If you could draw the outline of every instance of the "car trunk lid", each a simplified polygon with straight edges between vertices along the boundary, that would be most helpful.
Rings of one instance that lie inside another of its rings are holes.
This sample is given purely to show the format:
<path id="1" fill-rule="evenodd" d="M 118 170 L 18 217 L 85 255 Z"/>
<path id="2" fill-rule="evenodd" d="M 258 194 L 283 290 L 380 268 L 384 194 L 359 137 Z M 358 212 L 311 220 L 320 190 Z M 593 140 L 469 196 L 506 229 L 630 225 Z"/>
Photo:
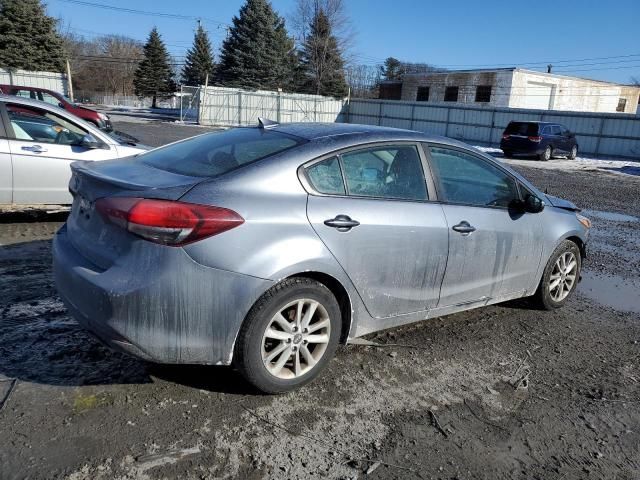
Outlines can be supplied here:
<path id="1" fill-rule="evenodd" d="M 177 200 L 204 178 L 186 176 L 158 169 L 131 159 L 98 162 L 76 162 L 71 165 L 72 175 L 69 186 L 73 198 L 73 202 L 67 225 L 70 240 L 76 249 L 87 259 L 102 269 L 108 269 L 128 249 L 136 242 L 143 241 L 126 230 L 106 221 L 96 209 L 95 204 L 98 199 L 106 197 L 135 197 L 151 199 Z"/>

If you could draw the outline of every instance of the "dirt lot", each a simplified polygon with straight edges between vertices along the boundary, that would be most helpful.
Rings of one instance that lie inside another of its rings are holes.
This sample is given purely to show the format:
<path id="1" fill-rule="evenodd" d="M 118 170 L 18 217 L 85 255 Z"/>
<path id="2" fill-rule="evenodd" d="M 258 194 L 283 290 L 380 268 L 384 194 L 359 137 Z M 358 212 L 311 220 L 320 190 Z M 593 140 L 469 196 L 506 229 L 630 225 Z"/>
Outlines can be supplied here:
<path id="1" fill-rule="evenodd" d="M 383 348 L 350 345 L 342 348 L 326 373 L 318 381 L 298 392 L 278 397 L 256 395 L 231 368 L 155 366 L 106 350 L 75 324 L 55 294 L 51 277 L 50 238 L 65 216 L 42 217 L 0 224 L 0 400 L 9 395 L 0 414 L 0 478 L 138 479 L 151 478 L 282 478 L 563 479 L 640 479 L 640 237 L 640 178 L 599 172 L 572 172 L 524 167 L 517 165 L 535 184 L 584 207 L 595 222 L 583 284 L 565 308 L 553 313 L 530 310 L 524 301 L 488 307 L 370 336 L 369 340 L 390 345 Z M 139 136 L 145 143 L 156 144 L 203 131 L 194 127 L 138 122 L 117 124 L 117 128 Z"/>

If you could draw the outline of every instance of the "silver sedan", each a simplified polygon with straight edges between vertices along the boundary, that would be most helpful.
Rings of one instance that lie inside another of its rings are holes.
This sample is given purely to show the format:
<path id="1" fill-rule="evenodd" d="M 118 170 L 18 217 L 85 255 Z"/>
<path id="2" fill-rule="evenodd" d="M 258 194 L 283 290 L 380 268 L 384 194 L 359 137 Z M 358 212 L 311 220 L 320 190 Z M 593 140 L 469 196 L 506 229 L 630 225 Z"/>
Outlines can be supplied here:
<path id="1" fill-rule="evenodd" d="M 507 166 L 461 142 L 411 131 L 347 124 L 262 124 L 257 127 L 205 134 L 127 159 L 73 164 L 70 190 L 74 196 L 71 215 L 54 240 L 54 268 L 57 290 L 76 319 L 112 347 L 155 362 L 235 365 L 248 381 L 264 392 L 277 393 L 294 389 L 314 379 L 330 361 L 338 344 L 380 330 L 526 296 L 545 310 L 561 307 L 578 285 L 590 224 L 574 204 L 543 193 Z"/>

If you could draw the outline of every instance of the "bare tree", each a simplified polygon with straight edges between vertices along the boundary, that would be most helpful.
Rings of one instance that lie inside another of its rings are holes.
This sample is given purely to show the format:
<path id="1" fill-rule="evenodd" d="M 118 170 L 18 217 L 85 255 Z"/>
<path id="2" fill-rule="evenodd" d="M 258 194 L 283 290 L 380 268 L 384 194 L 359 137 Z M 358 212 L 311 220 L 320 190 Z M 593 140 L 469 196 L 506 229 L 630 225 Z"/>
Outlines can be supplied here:
<path id="1" fill-rule="evenodd" d="M 338 41 L 338 46 L 344 56 L 352 47 L 355 34 L 351 20 L 348 15 L 346 9 L 346 2 L 343 0 L 297 0 L 294 10 L 290 16 L 289 23 L 292 27 L 295 39 L 298 46 L 303 45 L 309 36 L 312 22 L 318 12 L 322 10 L 328 18 L 332 33 L 334 34 Z"/>

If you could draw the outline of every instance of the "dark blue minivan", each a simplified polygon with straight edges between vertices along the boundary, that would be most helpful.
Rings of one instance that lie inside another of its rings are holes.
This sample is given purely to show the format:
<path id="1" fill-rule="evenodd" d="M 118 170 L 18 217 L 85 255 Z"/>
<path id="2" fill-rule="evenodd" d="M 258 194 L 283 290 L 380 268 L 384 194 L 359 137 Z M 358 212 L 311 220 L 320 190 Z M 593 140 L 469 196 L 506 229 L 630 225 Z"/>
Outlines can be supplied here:
<path id="1" fill-rule="evenodd" d="M 578 146 L 575 134 L 562 125 L 549 122 L 533 122 L 511 121 L 504 131 L 500 145 L 505 157 L 509 157 L 515 154 L 534 155 L 545 161 L 549 160 L 555 155 L 565 155 L 570 159 L 575 159 L 578 152 Z"/>

